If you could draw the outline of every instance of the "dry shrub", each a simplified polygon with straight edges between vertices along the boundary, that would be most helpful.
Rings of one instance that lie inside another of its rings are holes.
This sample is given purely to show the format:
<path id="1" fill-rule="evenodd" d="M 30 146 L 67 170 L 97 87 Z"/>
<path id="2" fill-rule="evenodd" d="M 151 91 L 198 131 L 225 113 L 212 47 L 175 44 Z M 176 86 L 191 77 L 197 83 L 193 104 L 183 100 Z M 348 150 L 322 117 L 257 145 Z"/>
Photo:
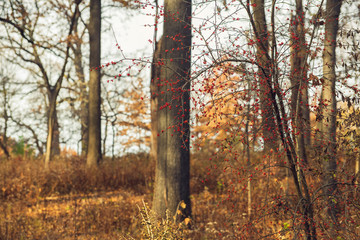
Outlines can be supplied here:
<path id="1" fill-rule="evenodd" d="M 21 159 L 15 159 L 5 160 L 1 162 L 0 173 L 1 178 L 0 183 L 0 199 L 20 199 L 53 196 L 70 194 L 89 193 L 122 189 L 130 189 L 138 194 L 142 194 L 151 191 L 151 183 L 154 177 L 154 166 L 146 155 L 135 155 L 133 156 L 120 158 L 113 161 L 106 159 L 95 169 L 87 169 L 84 159 L 79 157 L 65 158 L 59 158 L 51 162 L 49 172 L 44 169 L 42 160 L 38 159 L 30 161 L 25 161 Z"/>
<path id="2" fill-rule="evenodd" d="M 279 168 L 272 164 L 273 158 L 256 153 L 252 153 L 252 164 L 248 167 L 244 161 L 231 162 L 225 161 L 220 157 L 209 160 L 209 156 L 196 155 L 192 157 L 191 168 L 191 194 L 192 211 L 191 230 L 175 224 L 168 220 L 158 220 L 151 215 L 148 207 L 143 205 L 143 201 L 152 203 L 152 187 L 154 179 L 154 165 L 146 155 L 134 155 L 112 160 L 107 159 L 96 169 L 87 169 L 84 159 L 78 157 L 60 158 L 52 162 L 49 171 L 45 171 L 41 160 L 23 160 L 19 158 L 2 161 L 0 165 L 0 198 L 0 239 L 152 239 L 288 239 L 294 238 L 294 232 L 301 230 L 301 213 L 296 212 L 298 203 L 295 197 L 295 190 L 291 178 L 287 196 L 285 192 L 288 178 L 279 172 Z M 354 185 L 344 185 L 342 189 L 346 219 L 340 221 L 348 227 L 348 239 L 356 239 L 359 234 L 359 190 L 354 189 Z M 315 214 L 319 227 L 319 239 L 326 239 L 326 225 L 321 219 L 322 203 L 323 199 L 319 198 L 315 203 Z M 249 174 L 252 174 L 252 217 L 247 214 L 247 190 L 246 186 Z M 317 189 L 321 183 L 317 172 L 313 170 L 312 175 L 308 174 L 310 184 Z M 351 168 L 338 173 L 339 179 L 346 177 Z M 313 162 L 311 166 L 317 166 Z"/>
<path id="3" fill-rule="evenodd" d="M 149 239 L 153 240 L 168 239 L 184 239 L 186 233 L 191 225 L 191 218 L 185 218 L 184 221 L 179 223 L 174 221 L 176 218 L 176 216 L 171 217 L 169 211 L 166 212 L 166 218 L 162 219 L 158 218 L 155 214 L 143 200 L 142 203 L 142 207 L 138 206 L 139 212 L 141 216 L 141 222 L 142 226 L 141 231 L 141 239 Z M 178 207 L 178 213 L 181 214 L 180 208 L 185 209 L 186 205 L 183 201 Z"/>
<path id="4" fill-rule="evenodd" d="M 118 239 L 129 234 L 137 235 L 136 231 L 140 223 L 135 216 L 137 215 L 136 203 L 140 203 L 141 199 L 148 199 L 154 174 L 154 167 L 146 155 L 133 155 L 114 160 L 106 159 L 96 168 L 91 169 L 87 168 L 84 159 L 77 157 L 60 157 L 51 162 L 49 172 L 44 169 L 42 160 L 38 159 L 30 160 L 24 160 L 20 158 L 4 160 L 0 163 L 0 196 L 1 200 L 0 209 L 0 239 Z"/>

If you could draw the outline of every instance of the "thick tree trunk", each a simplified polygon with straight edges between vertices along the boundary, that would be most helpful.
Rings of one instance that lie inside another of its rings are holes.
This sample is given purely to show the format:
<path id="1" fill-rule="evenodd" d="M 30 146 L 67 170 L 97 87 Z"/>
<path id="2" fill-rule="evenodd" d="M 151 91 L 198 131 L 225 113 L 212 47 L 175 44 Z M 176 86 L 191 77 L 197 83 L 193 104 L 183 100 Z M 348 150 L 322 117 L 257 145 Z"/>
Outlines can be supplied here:
<path id="1" fill-rule="evenodd" d="M 270 76 L 270 59 L 268 59 L 269 53 L 268 55 L 269 47 L 268 34 L 265 13 L 264 4 L 264 0 L 253 0 L 251 1 L 253 8 L 253 17 L 255 25 L 256 37 L 255 41 L 257 42 L 257 62 L 264 68 L 258 71 L 258 75 L 260 92 L 260 103 L 262 119 L 262 128 L 264 143 L 264 151 L 266 152 L 271 149 L 276 149 L 278 145 L 278 135 L 276 130 L 272 104 L 273 99 L 272 99 L 269 86 L 267 82 L 269 81 L 268 76 Z"/>
<path id="2" fill-rule="evenodd" d="M 101 0 L 90 0 L 90 22 L 88 26 L 89 35 L 90 39 L 90 68 L 89 95 L 89 141 L 87 157 L 87 166 L 93 166 L 98 164 L 102 157 L 101 154 L 101 108 L 100 110 L 101 102 L 101 86 L 100 82 L 101 78 L 100 73 L 101 45 Z"/>
<path id="3" fill-rule="evenodd" d="M 325 170 L 324 179 L 325 193 L 329 206 L 329 216 L 334 222 L 336 227 L 337 215 L 338 210 L 334 194 L 336 189 L 336 156 L 336 95 L 335 91 L 336 77 L 335 67 L 336 65 L 336 43 L 339 18 L 342 1 L 334 0 L 327 0 L 326 9 L 325 37 L 324 40 L 323 65 L 323 76 L 324 80 L 323 87 L 323 117 L 322 122 L 324 134 L 324 143 L 327 147 L 325 161 L 324 160 Z"/>
<path id="4" fill-rule="evenodd" d="M 177 221 L 191 215 L 190 192 L 189 186 L 190 164 L 189 134 L 190 88 L 191 26 L 191 0 L 165 0 L 164 5 L 164 27 L 163 40 L 160 51 L 164 56 L 160 77 L 160 93 L 158 97 L 159 110 L 158 113 L 158 148 L 153 205 L 153 210 L 160 216 L 164 218 L 166 213 L 167 208 L 170 212 L 171 216 L 177 215 Z M 182 211 L 181 215 L 177 214 L 178 205 Z M 184 205 L 179 203 L 183 201 L 186 206 L 183 210 Z"/>

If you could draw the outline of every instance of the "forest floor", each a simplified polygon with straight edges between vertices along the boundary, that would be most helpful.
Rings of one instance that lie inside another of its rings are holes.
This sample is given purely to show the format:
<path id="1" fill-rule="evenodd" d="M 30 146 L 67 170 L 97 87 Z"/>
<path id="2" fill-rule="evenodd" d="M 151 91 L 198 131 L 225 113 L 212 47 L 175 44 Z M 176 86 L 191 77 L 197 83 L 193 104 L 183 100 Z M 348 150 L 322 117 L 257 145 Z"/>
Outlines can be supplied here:
<path id="1" fill-rule="evenodd" d="M 206 166 L 193 164 L 191 182 L 192 220 L 190 229 L 182 224 L 176 225 L 169 221 L 155 221 L 150 212 L 145 213 L 151 208 L 152 192 L 154 177 L 154 164 L 150 162 L 147 155 L 133 155 L 112 161 L 108 159 L 96 169 L 87 170 L 83 159 L 75 156 L 65 157 L 54 160 L 51 164 L 49 171 L 45 171 L 39 159 L 26 159 L 19 157 L 7 160 L 1 160 L 0 169 L 0 239 L 119 239 L 162 239 L 195 239 L 219 239 L 224 238 L 240 226 L 242 220 L 246 220 L 246 206 L 238 207 L 234 213 L 233 204 L 219 203 L 226 197 L 220 183 L 213 177 L 206 173 Z M 207 182 L 203 183 L 204 176 L 208 176 Z M 145 220 L 152 224 L 144 225 Z"/>
<path id="2" fill-rule="evenodd" d="M 191 196 L 192 210 L 191 229 L 183 223 L 175 224 L 170 221 L 156 219 L 150 211 L 154 178 L 154 165 L 146 155 L 132 155 L 114 160 L 106 159 L 97 169 L 87 169 L 83 158 L 75 156 L 61 157 L 52 161 L 49 172 L 45 170 L 40 159 L 25 159 L 19 157 L 7 160 L 0 160 L 0 240 L 17 239 L 176 239 L 292 239 L 291 220 L 292 215 L 287 202 L 280 199 L 285 184 L 283 179 L 276 179 L 267 175 L 255 177 L 252 189 L 252 218 L 248 217 L 248 197 L 245 178 L 239 178 L 239 184 L 232 188 L 231 183 L 237 174 L 233 171 L 226 172 L 222 169 L 216 173 L 209 170 L 209 163 L 193 158 L 191 166 Z M 228 183 L 228 187 L 223 186 Z"/>

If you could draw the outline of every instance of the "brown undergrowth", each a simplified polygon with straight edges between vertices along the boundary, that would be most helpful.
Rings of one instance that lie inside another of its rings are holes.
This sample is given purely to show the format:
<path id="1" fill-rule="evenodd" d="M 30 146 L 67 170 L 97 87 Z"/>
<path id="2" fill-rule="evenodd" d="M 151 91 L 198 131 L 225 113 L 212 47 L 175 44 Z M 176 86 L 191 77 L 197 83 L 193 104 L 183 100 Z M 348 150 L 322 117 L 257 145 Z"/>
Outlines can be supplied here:
<path id="1" fill-rule="evenodd" d="M 150 162 L 148 156 L 139 154 L 124 157 L 113 160 L 107 159 L 96 169 L 86 169 L 84 159 L 77 157 L 60 157 L 52 162 L 49 171 L 45 171 L 41 160 L 24 160 L 20 158 L 0 161 L 0 239 L 146 239 L 292 239 L 295 231 L 301 228 L 296 220 L 296 203 L 292 199 L 294 190 L 290 179 L 288 188 L 286 175 L 271 167 L 272 159 L 258 154 L 253 155 L 251 169 L 246 169 L 241 161 L 230 164 L 219 159 L 209 163 L 200 155 L 192 157 L 191 186 L 192 217 L 189 228 L 183 224 L 173 224 L 171 218 L 159 221 L 151 212 L 152 191 L 154 178 L 154 163 Z M 248 215 L 247 180 L 252 174 L 252 209 L 251 216 Z M 353 207 L 348 207 L 347 214 L 357 214 Z M 357 226 L 356 220 L 351 226 Z"/>

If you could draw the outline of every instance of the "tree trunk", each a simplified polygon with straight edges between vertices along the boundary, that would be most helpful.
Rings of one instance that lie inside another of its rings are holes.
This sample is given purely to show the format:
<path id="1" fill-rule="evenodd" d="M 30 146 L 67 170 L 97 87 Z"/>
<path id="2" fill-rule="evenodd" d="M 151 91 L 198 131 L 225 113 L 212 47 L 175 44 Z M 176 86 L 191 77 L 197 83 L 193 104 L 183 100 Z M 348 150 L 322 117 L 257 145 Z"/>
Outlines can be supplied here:
<path id="1" fill-rule="evenodd" d="M 158 127 L 157 112 L 159 109 L 158 101 L 159 93 L 159 88 L 158 84 L 160 83 L 160 73 L 161 65 L 158 63 L 161 62 L 162 55 L 160 51 L 163 37 L 161 37 L 161 39 L 157 42 L 154 53 L 151 72 L 150 92 L 151 98 L 150 106 L 151 112 L 151 138 L 150 155 L 150 159 L 156 161 L 157 157 L 157 151 Z"/>
<path id="2" fill-rule="evenodd" d="M 7 158 L 11 157 L 10 156 L 10 152 L 9 154 L 7 143 L 8 137 L 7 138 L 8 122 L 9 118 L 8 111 L 8 99 L 7 92 L 8 90 L 6 86 L 6 81 L 10 78 L 8 78 L 5 76 L 0 75 L 1 78 L 2 76 L 2 83 L 3 103 L 3 112 L 4 124 L 2 136 L 2 140 L 0 137 L 0 147 L 3 151 Z"/>
<path id="3" fill-rule="evenodd" d="M 105 125 L 104 134 L 102 147 L 103 147 L 102 151 L 102 155 L 106 156 L 106 143 L 108 134 L 108 130 L 109 122 L 110 122 L 108 117 L 106 114 L 105 119 Z"/>
<path id="4" fill-rule="evenodd" d="M 1 138 L 0 141 L 0 147 L 3 151 L 7 158 L 11 157 L 10 156 L 9 151 L 8 153 L 7 147 L 3 142 Z"/>
<path id="5" fill-rule="evenodd" d="M 42 55 L 38 53 L 38 48 L 42 48 L 45 47 L 38 44 L 41 43 L 34 40 L 33 35 L 35 29 L 31 29 L 25 28 L 25 25 L 18 27 L 17 23 L 15 23 L 8 19 L 0 18 L 0 21 L 11 25 L 15 27 L 19 32 L 20 30 L 21 39 L 26 41 L 31 44 L 32 52 L 29 51 L 29 49 L 24 49 L 22 44 L 20 44 L 19 51 L 16 55 L 22 56 L 21 51 L 25 51 L 27 56 L 30 53 L 33 57 L 33 59 L 25 61 L 34 63 L 37 67 L 43 78 L 45 87 L 46 87 L 49 101 L 48 118 L 48 127 L 47 146 L 47 150 L 45 160 L 45 167 L 48 168 L 51 156 L 54 154 L 60 154 L 59 139 L 59 127 L 57 119 L 56 106 L 56 100 L 60 90 L 65 73 L 68 60 L 69 57 L 70 41 L 67 42 L 64 60 L 62 67 L 61 72 L 56 82 L 55 86 L 51 85 L 49 77 L 43 64 L 41 58 Z M 74 14 L 71 18 L 70 26 L 67 39 L 69 39 L 72 34 L 76 16 L 79 12 L 79 5 L 82 0 L 74 0 L 75 8 Z M 27 15 L 25 10 L 23 16 Z M 22 20 L 26 21 L 25 19 Z"/>
<path id="6" fill-rule="evenodd" d="M 306 46 L 304 26 L 304 15 L 302 3 L 302 0 L 296 0 L 296 14 L 291 19 L 291 28 L 290 32 L 291 36 L 291 67 L 290 78 L 292 87 L 291 104 L 292 127 L 294 130 L 294 139 L 296 139 L 297 152 L 300 159 L 306 163 L 308 162 L 305 146 L 309 147 L 310 126 L 308 101 L 307 86 L 307 73 L 306 50 Z"/>
<path id="7" fill-rule="evenodd" d="M 249 122 L 251 121 L 250 116 L 250 100 L 247 104 L 246 121 L 245 130 L 246 140 L 246 144 L 247 164 L 247 169 L 250 173 L 251 172 L 250 168 L 251 168 L 250 149 L 250 145 L 249 126 Z M 251 180 L 249 176 L 247 184 L 248 186 L 248 194 L 247 198 L 248 202 L 248 219 L 251 220 L 252 206 L 252 193 Z M 251 88 L 250 84 L 250 80 L 248 77 L 247 82 L 247 87 L 249 90 L 249 92 Z M 249 97 L 251 97 L 250 94 Z M 255 140 L 256 139 L 252 140 L 255 141 Z"/>
<path id="8" fill-rule="evenodd" d="M 48 117 L 48 132 L 46 148 L 45 163 L 45 168 L 47 169 L 49 168 L 49 164 L 52 156 L 53 156 L 57 153 L 58 155 L 60 151 L 59 142 L 59 131 L 57 122 L 56 105 L 56 101 L 58 93 L 54 90 L 50 90 L 48 93 L 49 102 Z"/>
<path id="9" fill-rule="evenodd" d="M 102 157 L 101 154 L 101 111 L 100 107 L 101 103 L 101 86 L 100 82 L 101 78 L 100 73 L 101 45 L 100 41 L 101 39 L 101 0 L 90 0 L 90 21 L 88 27 L 89 34 L 90 40 L 90 68 L 89 95 L 89 141 L 87 159 L 87 166 L 93 166 L 98 164 Z"/>
<path id="10" fill-rule="evenodd" d="M 81 155 L 86 157 L 88 146 L 88 95 L 85 78 L 83 65 L 82 60 L 81 40 L 79 39 L 72 47 L 74 54 L 74 64 L 77 78 L 79 82 L 80 88 L 80 112 L 81 132 Z M 80 14 L 78 14 L 75 21 L 74 28 L 74 34 L 78 37 L 77 25 Z"/>
<path id="11" fill-rule="evenodd" d="M 88 93 L 86 88 L 86 84 L 85 80 L 81 82 L 81 86 L 82 85 L 80 89 L 81 93 L 80 94 L 81 101 L 80 106 L 81 110 L 80 111 L 81 131 L 81 154 L 82 156 L 86 156 L 88 151 L 89 135 L 88 127 L 89 115 L 89 114 Z"/>
<path id="12" fill-rule="evenodd" d="M 336 105 L 336 95 L 335 91 L 336 75 L 335 69 L 336 63 L 336 43 L 340 10 L 342 1 L 334 0 L 327 0 L 326 9 L 325 37 L 324 40 L 323 63 L 323 76 L 324 80 L 323 85 L 323 117 L 322 122 L 324 134 L 324 145 L 327 146 L 325 160 L 324 164 L 325 168 L 324 180 L 325 190 L 325 195 L 329 205 L 329 209 L 328 213 L 330 218 L 334 221 L 334 226 L 336 226 L 337 220 L 337 213 L 338 211 L 336 202 L 334 195 L 336 188 L 336 166 L 337 168 L 336 159 L 336 116 L 337 112 Z"/>
<path id="13" fill-rule="evenodd" d="M 60 128 L 57 115 L 57 109 L 55 105 L 54 120 L 53 138 L 52 145 L 52 156 L 56 156 L 60 155 L 61 151 L 60 150 Z"/>
<path id="14" fill-rule="evenodd" d="M 269 86 L 267 82 L 269 80 L 267 76 L 271 76 L 270 73 L 270 61 L 268 51 L 269 46 L 268 35 L 265 13 L 264 4 L 264 0 L 253 0 L 251 1 L 253 8 L 253 17 L 255 25 L 256 38 L 258 38 L 254 40 L 258 43 L 257 46 L 257 61 L 259 65 L 263 66 L 263 70 L 259 69 L 258 74 L 260 93 L 260 103 L 262 119 L 262 128 L 264 143 L 264 151 L 266 152 L 271 149 L 276 149 L 278 145 L 278 135 L 276 130 L 274 116 L 272 106 L 272 100 Z"/>
<path id="15" fill-rule="evenodd" d="M 252 5 L 255 12 L 251 13 L 248 6 L 247 11 L 256 36 L 257 48 L 257 63 L 261 71 L 259 74 L 260 86 L 264 89 L 262 102 L 264 100 L 266 104 L 272 106 L 265 106 L 271 109 L 272 114 L 266 111 L 262 112 L 264 125 L 267 130 L 272 130 L 271 133 L 278 134 L 287 156 L 289 170 L 291 171 L 293 178 L 298 200 L 300 204 L 301 210 L 304 217 L 304 228 L 307 240 L 316 240 L 316 227 L 314 223 L 313 206 L 307 182 L 302 167 L 298 168 L 297 160 L 298 158 L 295 146 L 292 138 L 289 133 L 290 129 L 286 115 L 286 110 L 282 93 L 279 89 L 278 69 L 276 43 L 276 36 L 272 34 L 272 46 L 271 57 L 269 54 L 268 40 L 269 34 L 267 34 L 264 10 L 264 0 L 252 0 Z M 275 32 L 275 0 L 272 4 L 271 21 L 272 31 Z M 271 115 L 272 124 L 277 124 L 276 129 L 274 125 L 266 125 L 266 121 L 270 119 L 265 116 L 267 114 Z M 274 141 L 270 141 L 271 147 L 277 147 L 278 144 Z M 269 148 L 265 145 L 265 151 Z M 277 118 L 275 122 L 273 118 Z M 264 132 L 264 139 L 266 137 Z"/>
<path id="16" fill-rule="evenodd" d="M 163 40 L 160 50 L 164 57 L 160 75 L 160 93 L 158 97 L 159 111 L 157 111 L 158 115 L 158 151 L 156 167 L 155 183 L 153 203 L 153 210 L 160 216 L 165 218 L 167 208 L 170 212 L 171 216 L 177 215 L 176 220 L 181 220 L 185 217 L 191 215 L 190 191 L 189 183 L 190 167 L 190 159 L 189 138 L 190 130 L 189 126 L 190 96 L 191 38 L 191 0 L 165 0 L 164 5 L 164 27 Z M 182 214 L 177 213 L 178 206 Z M 185 204 L 179 204 L 183 201 Z"/>

